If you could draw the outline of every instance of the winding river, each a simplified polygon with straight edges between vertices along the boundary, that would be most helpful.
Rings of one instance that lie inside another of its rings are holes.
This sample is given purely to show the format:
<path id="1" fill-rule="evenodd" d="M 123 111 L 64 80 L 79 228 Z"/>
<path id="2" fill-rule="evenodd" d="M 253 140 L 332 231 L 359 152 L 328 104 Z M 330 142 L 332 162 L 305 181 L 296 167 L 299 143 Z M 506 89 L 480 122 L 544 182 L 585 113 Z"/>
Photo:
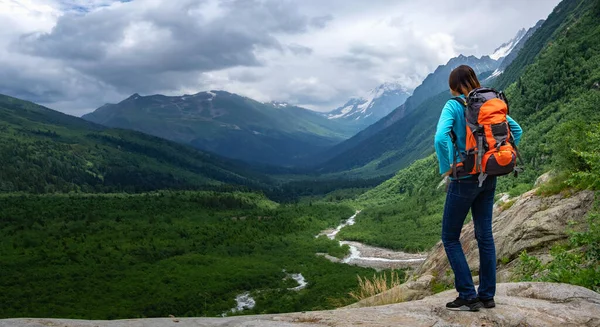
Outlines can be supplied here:
<path id="1" fill-rule="evenodd" d="M 232 308 L 229 312 L 225 312 L 220 316 L 224 317 L 228 315 L 228 313 L 235 313 L 254 308 L 256 304 L 255 299 L 251 296 L 250 292 L 243 292 L 245 293 L 238 294 L 235 299 L 236 301 L 236 307 Z M 288 288 L 288 290 L 293 291 L 299 291 L 307 287 L 308 283 L 305 278 L 301 273 L 296 273 L 292 274 L 287 274 L 287 278 L 290 278 L 294 280 L 298 283 L 298 286 L 292 288 Z M 285 272 L 285 270 L 282 271 Z"/>
<path id="2" fill-rule="evenodd" d="M 381 270 L 382 269 L 415 267 L 421 264 L 426 259 L 427 253 L 408 253 L 400 251 L 395 251 L 383 248 L 370 246 L 358 242 L 344 241 L 339 241 L 340 245 L 348 245 L 350 248 L 350 254 L 344 258 L 340 259 L 324 254 L 319 254 L 334 262 L 338 262 Z M 322 231 L 317 237 L 324 235 L 333 241 L 337 235 L 344 227 L 356 224 L 356 218 L 361 211 L 357 211 L 354 215 L 348 218 L 334 229 Z"/>
<path id="3" fill-rule="evenodd" d="M 376 269 L 375 270 L 417 267 L 426 259 L 426 253 L 409 253 L 382 248 L 370 246 L 358 242 L 346 241 L 339 241 L 340 245 L 348 245 L 351 253 L 342 259 L 336 258 L 329 255 L 320 253 L 319 255 L 323 256 L 333 262 L 337 262 L 347 264 Z M 254 308 L 255 301 L 248 291 L 236 296 L 236 307 L 221 315 L 225 316 L 229 313 L 234 313 Z M 361 212 L 357 210 L 355 214 L 347 219 L 335 228 L 322 231 L 316 237 L 324 235 L 333 241 L 337 235 L 344 227 L 356 224 L 356 218 Z M 287 289 L 293 291 L 299 291 L 305 288 L 308 284 L 301 272 L 292 274 L 287 274 L 287 278 L 293 278 L 298 284 L 298 286 Z"/>

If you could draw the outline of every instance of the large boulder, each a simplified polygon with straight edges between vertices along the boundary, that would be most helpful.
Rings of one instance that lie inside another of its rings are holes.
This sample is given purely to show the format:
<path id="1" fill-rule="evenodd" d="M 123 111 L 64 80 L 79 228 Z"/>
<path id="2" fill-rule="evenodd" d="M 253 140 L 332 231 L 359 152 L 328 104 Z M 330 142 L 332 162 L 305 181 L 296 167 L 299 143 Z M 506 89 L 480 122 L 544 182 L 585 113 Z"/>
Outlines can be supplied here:
<path id="1" fill-rule="evenodd" d="M 140 326 L 155 327 L 171 326 L 186 327 L 259 327 L 310 327 L 385 326 L 507 326 L 600 326 L 600 294 L 582 287 L 564 284 L 538 283 L 509 283 L 498 285 L 496 299 L 497 307 L 493 309 L 483 309 L 479 312 L 461 312 L 449 311 L 444 308 L 445 303 L 457 295 L 455 291 L 447 291 L 421 300 L 383 306 L 327 311 L 255 316 L 248 316 L 217 318 L 174 318 L 140 319 L 109 321 L 96 321 L 49 319 L 14 319 L 0 320 L 0 327 L 43 327 L 50 326 L 73 327 L 136 327 Z"/>

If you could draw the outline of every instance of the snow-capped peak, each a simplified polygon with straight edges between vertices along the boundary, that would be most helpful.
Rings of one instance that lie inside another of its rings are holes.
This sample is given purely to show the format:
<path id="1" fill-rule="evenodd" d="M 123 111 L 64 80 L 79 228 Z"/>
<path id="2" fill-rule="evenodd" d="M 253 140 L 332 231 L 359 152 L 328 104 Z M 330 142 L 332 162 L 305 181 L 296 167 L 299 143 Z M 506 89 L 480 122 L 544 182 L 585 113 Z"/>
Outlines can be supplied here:
<path id="1" fill-rule="evenodd" d="M 370 118 L 372 120 L 376 120 L 383 117 L 388 114 L 403 103 L 411 94 L 411 90 L 399 83 L 395 82 L 389 82 L 380 85 L 362 96 L 352 98 L 342 106 L 330 112 L 325 114 L 328 119 L 345 119 L 358 120 Z"/>
<path id="2" fill-rule="evenodd" d="M 514 38 L 498 47 L 490 57 L 491 58 L 495 60 L 498 60 L 507 56 L 515 47 L 519 42 L 525 35 L 527 31 L 523 28 L 523 29 L 519 30 L 517 34 Z"/>
<path id="3" fill-rule="evenodd" d="M 366 96 L 367 100 L 371 100 L 370 102 L 374 99 L 382 96 L 384 93 L 389 92 L 398 92 L 411 93 L 411 90 L 407 88 L 401 84 L 397 82 L 386 82 L 377 87 L 373 89 L 368 93 L 370 94 Z"/>

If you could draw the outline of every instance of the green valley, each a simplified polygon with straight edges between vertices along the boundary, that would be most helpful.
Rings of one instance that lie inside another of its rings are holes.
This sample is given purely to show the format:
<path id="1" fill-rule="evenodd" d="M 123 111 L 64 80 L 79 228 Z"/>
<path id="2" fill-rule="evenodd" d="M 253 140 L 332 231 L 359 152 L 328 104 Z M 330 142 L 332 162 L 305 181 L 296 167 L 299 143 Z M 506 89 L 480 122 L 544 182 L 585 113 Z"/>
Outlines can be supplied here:
<path id="1" fill-rule="evenodd" d="M 0 94 L 0 318 L 28 317 L 87 319 L 121 319 L 155 317 L 211 317 L 337 309 L 357 302 L 353 295 L 371 278 L 391 286 L 382 276 L 399 276 L 403 282 L 412 268 L 396 266 L 354 266 L 349 259 L 360 255 L 356 247 L 342 241 L 353 241 L 419 256 L 418 263 L 440 239 L 445 192 L 432 144 L 439 113 L 448 98 L 447 79 L 450 69 L 463 63 L 475 65 L 481 77 L 507 93 L 511 115 L 524 129 L 519 149 L 524 160 L 524 173 L 499 178 L 496 192 L 514 198 L 532 189 L 539 175 L 552 171 L 552 179 L 537 191 L 540 196 L 562 193 L 566 199 L 580 189 L 596 192 L 596 205 L 588 216 L 588 226 L 572 233 L 568 243 L 559 245 L 543 264 L 522 253 L 522 279 L 574 283 L 596 291 L 600 289 L 598 217 L 600 174 L 600 0 L 563 0 L 544 21 L 537 24 L 509 57 L 503 73 L 493 74 L 501 63 L 489 57 L 458 56 L 428 76 L 403 105 L 353 137 L 355 125 L 284 103 L 262 103 L 224 91 L 211 91 L 178 97 L 134 95 L 118 104 L 107 104 L 81 119 L 23 100 Z M 394 261 L 388 258 L 364 255 L 365 261 Z M 432 283 L 430 287 L 436 292 L 452 286 Z M 515 257 L 497 259 L 505 264 Z"/>
<path id="2" fill-rule="evenodd" d="M 348 293 L 356 287 L 356 277 L 373 275 L 373 270 L 332 263 L 314 253 L 321 252 L 344 256 L 338 243 L 325 238 L 314 239 L 320 230 L 332 227 L 354 212 L 346 206 L 317 204 L 303 206 L 278 205 L 257 194 L 233 193 L 159 191 L 140 195 L 111 194 L 99 195 L 0 195 L 0 261 L 1 317 L 60 317 L 94 319 L 181 316 L 218 316 L 236 306 L 235 296 L 250 291 L 257 299 L 256 308 L 243 313 L 265 313 L 327 309 L 353 302 Z M 307 279 L 307 288 L 298 291 L 289 289 L 298 285 L 285 274 L 300 273 Z"/>

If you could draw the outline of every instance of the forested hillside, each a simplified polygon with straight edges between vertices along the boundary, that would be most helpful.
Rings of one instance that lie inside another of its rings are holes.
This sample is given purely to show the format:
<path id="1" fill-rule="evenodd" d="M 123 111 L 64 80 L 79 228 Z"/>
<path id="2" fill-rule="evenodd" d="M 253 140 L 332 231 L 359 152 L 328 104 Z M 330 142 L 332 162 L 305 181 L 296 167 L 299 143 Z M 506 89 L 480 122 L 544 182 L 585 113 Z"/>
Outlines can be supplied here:
<path id="1" fill-rule="evenodd" d="M 11 192 L 20 191 L 40 193 L 79 191 L 86 192 L 138 192 L 160 189 L 185 189 L 216 188 L 227 185 L 225 189 L 244 187 L 259 188 L 270 182 L 266 176 L 254 173 L 237 163 L 172 142 L 137 132 L 115 129 L 110 129 L 27 102 L 0 94 L 0 137 L 3 141 L 0 145 L 0 192 Z"/>
<path id="2" fill-rule="evenodd" d="M 555 39 L 571 25 L 578 20 L 581 15 L 586 14 L 589 7 L 596 0 L 588 0 L 584 1 L 578 0 L 565 0 L 560 2 L 557 6 L 540 27 L 532 36 L 518 53 L 518 55 L 504 71 L 495 81 L 495 86 L 500 89 L 505 89 L 519 77 L 522 75 L 527 66 L 533 63 L 542 50 L 554 39 Z"/>

